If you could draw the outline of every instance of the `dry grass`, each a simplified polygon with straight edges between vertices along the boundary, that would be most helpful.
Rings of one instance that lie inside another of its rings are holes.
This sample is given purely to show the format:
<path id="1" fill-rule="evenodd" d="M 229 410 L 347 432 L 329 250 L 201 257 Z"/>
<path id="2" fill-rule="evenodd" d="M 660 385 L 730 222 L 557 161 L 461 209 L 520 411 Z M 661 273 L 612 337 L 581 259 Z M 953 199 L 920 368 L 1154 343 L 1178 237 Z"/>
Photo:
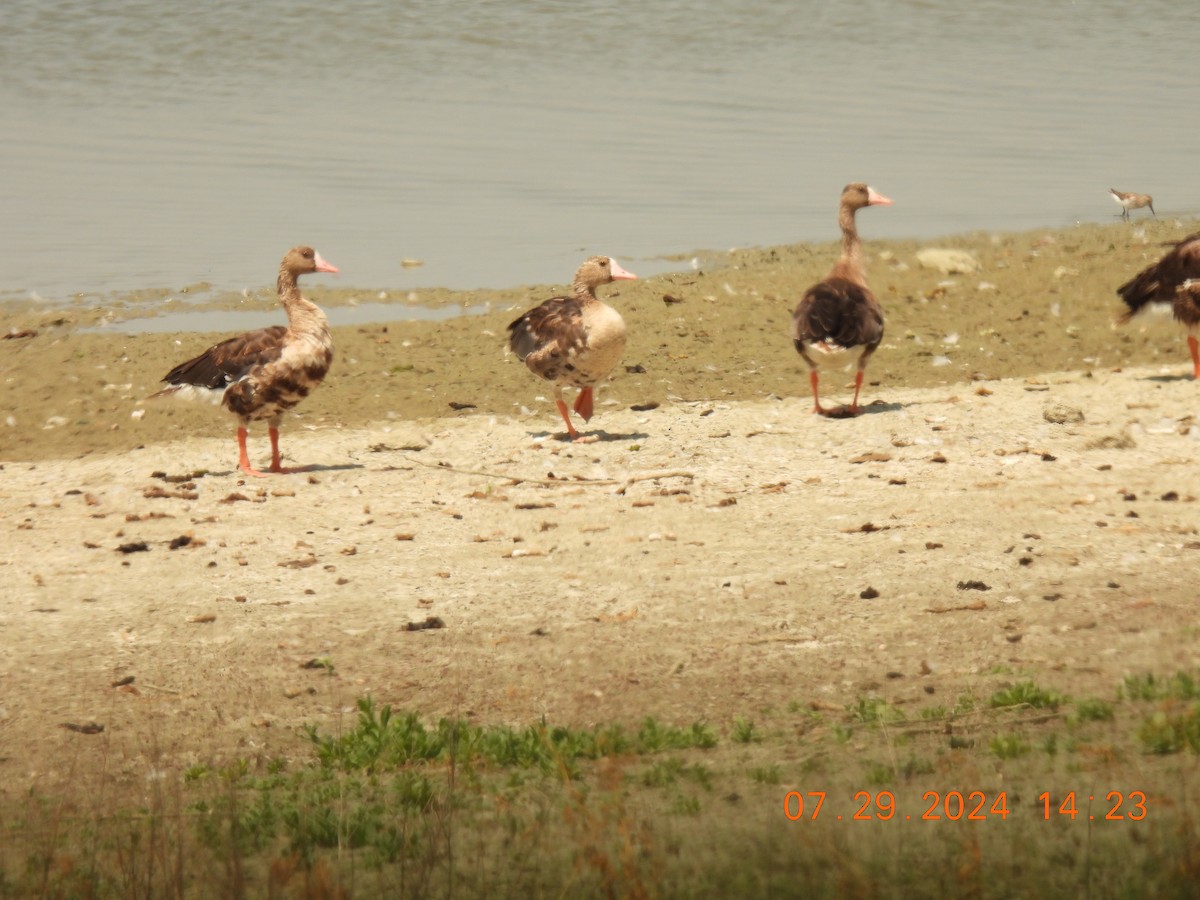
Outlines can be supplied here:
<path id="1" fill-rule="evenodd" d="M 103 756 L 79 763 L 73 797 L 33 795 L 6 807 L 0 820 L 0 898 L 600 896 L 604 897 L 1191 897 L 1200 871 L 1200 838 L 1195 819 L 1200 756 L 1186 738 L 1197 711 L 1193 680 L 1179 677 L 1128 679 L 1109 700 L 1074 700 L 1025 681 L 983 702 L 962 696 L 953 709 L 900 710 L 864 699 L 844 710 L 788 709 L 755 724 L 749 741 L 745 721 L 672 728 L 650 721 L 628 728 L 562 729 L 542 723 L 520 729 L 429 722 L 360 701 L 358 717 L 337 736 L 308 731 L 311 759 L 296 767 L 277 760 L 190 769 L 181 780 L 162 776 L 134 784 L 107 773 Z M 1160 740 L 1165 722 L 1176 725 L 1185 739 L 1169 747 Z M 1027 749 L 1018 755 L 1003 750 L 1009 738 Z"/>

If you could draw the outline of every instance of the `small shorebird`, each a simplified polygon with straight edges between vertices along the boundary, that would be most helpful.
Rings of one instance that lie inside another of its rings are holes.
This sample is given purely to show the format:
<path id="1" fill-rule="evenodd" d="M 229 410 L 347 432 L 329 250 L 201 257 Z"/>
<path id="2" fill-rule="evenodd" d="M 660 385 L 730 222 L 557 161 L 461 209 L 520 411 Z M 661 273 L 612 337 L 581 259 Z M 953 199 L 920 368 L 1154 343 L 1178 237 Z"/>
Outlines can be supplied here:
<path id="1" fill-rule="evenodd" d="M 866 283 L 860 242 L 855 221 L 856 210 L 872 205 L 889 205 L 893 202 L 863 183 L 851 183 L 844 188 L 840 200 L 838 221 L 843 235 L 843 251 L 828 276 L 809 289 L 794 310 L 792 332 L 795 347 L 810 368 L 810 382 L 814 398 L 814 413 L 836 417 L 855 416 L 858 411 L 858 401 L 866 364 L 882 340 L 884 325 L 882 309 Z M 854 398 L 850 407 L 824 408 L 820 405 L 818 361 L 808 352 L 815 349 L 823 356 L 835 356 L 858 345 L 864 348 L 857 361 Z"/>
<path id="2" fill-rule="evenodd" d="M 267 420 L 272 452 L 271 473 L 286 473 L 296 470 L 282 468 L 278 443 L 280 418 L 319 385 L 332 365 L 333 347 L 325 313 L 315 304 L 302 296 L 296 278 L 307 273 L 340 271 L 309 246 L 298 246 L 289 251 L 281 262 L 277 282 L 279 299 L 287 314 L 288 326 L 276 325 L 232 337 L 213 346 L 200 355 L 175 367 L 162 379 L 170 385 L 151 397 L 173 396 L 186 399 L 203 398 L 222 405 L 238 418 L 239 469 L 248 475 L 264 476 L 250 465 L 247 448 L 247 427 L 251 421 Z"/>
<path id="3" fill-rule="evenodd" d="M 1193 364 L 1195 378 L 1200 381 L 1200 262 L 1200 231 L 1180 240 L 1158 261 L 1145 268 L 1130 280 L 1116 290 L 1128 308 L 1117 321 L 1123 324 L 1148 305 L 1170 306 L 1174 319 L 1188 331 L 1187 341 Z"/>
<path id="4" fill-rule="evenodd" d="M 620 361 L 626 342 L 626 326 L 619 313 L 596 297 L 595 288 L 622 279 L 636 279 L 636 275 L 626 271 L 610 257 L 596 256 L 586 260 L 575 273 L 571 297 L 555 297 L 528 311 L 509 325 L 509 348 L 536 375 L 554 383 L 555 403 L 567 427 L 569 437 L 574 440 L 579 436 L 571 421 L 562 393 L 564 385 L 581 389 L 573 408 L 587 422 L 594 410 L 593 391 L 595 386 L 612 372 Z"/>
<path id="5" fill-rule="evenodd" d="M 1124 192 L 1109 188 L 1109 193 L 1122 208 L 1121 217 L 1128 219 L 1130 210 L 1148 207 L 1152 214 L 1156 217 L 1153 207 L 1153 198 L 1149 195 L 1130 192 Z"/>

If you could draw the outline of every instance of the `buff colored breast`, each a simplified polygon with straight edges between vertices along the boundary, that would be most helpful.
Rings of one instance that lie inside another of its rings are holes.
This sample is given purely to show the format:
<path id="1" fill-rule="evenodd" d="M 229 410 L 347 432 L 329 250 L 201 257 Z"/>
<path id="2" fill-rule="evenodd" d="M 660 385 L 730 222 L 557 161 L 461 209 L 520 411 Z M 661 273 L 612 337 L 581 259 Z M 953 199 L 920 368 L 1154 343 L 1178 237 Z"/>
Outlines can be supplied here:
<path id="1" fill-rule="evenodd" d="M 626 343 L 626 326 L 620 314 L 613 308 L 601 303 L 592 303 L 583 308 L 582 321 L 587 337 L 587 345 L 578 355 L 574 362 L 575 371 L 563 373 L 568 377 L 566 382 L 578 387 L 594 385 L 608 376 L 616 367 L 622 358 Z"/>

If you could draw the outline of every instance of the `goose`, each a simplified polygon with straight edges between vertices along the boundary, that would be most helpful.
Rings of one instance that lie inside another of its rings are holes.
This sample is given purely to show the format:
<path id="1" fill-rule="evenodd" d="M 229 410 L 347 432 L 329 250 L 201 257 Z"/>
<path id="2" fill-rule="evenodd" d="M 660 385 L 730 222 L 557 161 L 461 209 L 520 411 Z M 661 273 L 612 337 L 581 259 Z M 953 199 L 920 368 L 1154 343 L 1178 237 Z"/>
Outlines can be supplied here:
<path id="1" fill-rule="evenodd" d="M 269 472 L 285 474 L 299 470 L 282 468 L 279 447 L 279 426 L 282 415 L 310 394 L 325 378 L 333 358 L 333 346 L 326 316 L 318 306 L 302 296 L 296 280 L 302 275 L 317 272 L 336 273 L 340 271 L 309 246 L 296 246 L 283 257 L 278 274 L 278 294 L 288 318 L 288 326 L 276 325 L 231 337 L 173 368 L 162 380 L 169 385 L 152 398 L 172 396 L 184 399 L 203 398 L 222 405 L 238 419 L 237 438 L 240 470 L 249 476 L 264 477 L 265 473 L 255 470 L 250 464 L 247 447 L 248 425 L 253 421 L 267 421 L 272 454 Z"/>
<path id="2" fill-rule="evenodd" d="M 594 387 L 613 371 L 621 359 L 626 341 L 626 327 L 620 313 L 597 298 L 596 289 L 617 280 L 632 280 L 638 277 L 607 256 L 593 256 L 582 262 L 574 276 L 571 296 L 551 298 L 530 310 L 509 324 L 509 349 L 537 376 L 553 383 L 555 403 L 566 425 L 570 440 L 579 439 L 562 394 L 563 386 L 573 386 L 580 390 L 573 409 L 587 422 L 594 413 Z"/>
<path id="3" fill-rule="evenodd" d="M 840 256 L 827 276 L 808 289 L 793 312 L 792 334 L 795 347 L 810 368 L 810 381 L 814 399 L 814 413 L 840 417 L 857 415 L 859 397 L 866 364 L 882 340 L 884 325 L 882 309 L 866 283 L 861 246 L 856 227 L 855 214 L 859 209 L 874 205 L 890 205 L 892 200 L 878 193 L 864 183 L 851 183 L 844 188 L 841 195 L 838 220 L 843 236 L 843 248 Z M 812 350 L 824 357 L 835 356 L 856 347 L 864 348 L 858 358 L 854 396 L 851 406 L 826 409 L 820 403 L 818 362 Z"/>
<path id="4" fill-rule="evenodd" d="M 1118 319 L 1119 324 L 1124 324 L 1150 304 L 1169 304 L 1175 320 L 1188 330 L 1187 342 L 1193 363 L 1193 377 L 1200 380 L 1200 271 L 1200 231 L 1180 240 L 1156 262 L 1146 267 L 1131 279 L 1117 288 L 1117 292 L 1128 308 Z"/>

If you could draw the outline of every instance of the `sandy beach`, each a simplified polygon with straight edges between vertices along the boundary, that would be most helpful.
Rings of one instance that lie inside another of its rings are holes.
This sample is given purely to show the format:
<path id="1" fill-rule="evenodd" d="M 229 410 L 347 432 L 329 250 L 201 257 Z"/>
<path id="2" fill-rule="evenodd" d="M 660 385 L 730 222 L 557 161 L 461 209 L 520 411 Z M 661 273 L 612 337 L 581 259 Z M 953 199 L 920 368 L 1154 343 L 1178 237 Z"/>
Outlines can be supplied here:
<path id="1" fill-rule="evenodd" d="M 76 726 L 104 725 L 107 770 L 121 777 L 215 761 L 296 753 L 300 725 L 336 723 L 361 695 L 402 708 L 490 723 L 728 720 L 747 711 L 766 716 L 792 702 L 833 710 L 868 695 L 908 709 L 970 690 L 983 697 L 1020 671 L 1073 696 L 1106 695 L 1129 673 L 1197 669 L 1195 569 L 1200 556 L 1198 393 L 1178 329 L 1156 319 L 1114 332 L 1115 287 L 1188 226 L 1168 222 L 941 242 L 979 258 L 980 271 L 951 275 L 920 267 L 915 246 L 869 244 L 872 280 L 888 314 L 888 336 L 868 373 L 864 415 L 839 421 L 813 417 L 803 370 L 785 334 L 796 296 L 830 265 L 833 245 L 735 252 L 725 265 L 604 291 L 632 327 L 626 365 L 599 393 L 593 443 L 564 443 L 547 390 L 500 350 L 507 319 L 546 291 L 511 290 L 461 301 L 491 301 L 495 311 L 438 324 L 391 324 L 338 331 L 338 357 L 328 381 L 283 427 L 284 460 L 308 472 L 257 480 L 240 475 L 229 417 L 212 408 L 143 402 L 172 363 L 202 349 L 216 336 L 81 333 L 103 310 L 6 311 L 5 329 L 37 332 L 0 343 L 8 426 L 0 425 L 0 490 L 4 505 L 0 674 L 1 796 L 60 786 L 95 761 Z M 848 399 L 847 379 L 826 378 L 830 397 Z M 267 456 L 265 434 L 251 433 L 252 458 Z M 349 301 L 323 288 L 305 291 L 323 303 Z"/>
<path id="2" fill-rule="evenodd" d="M 586 724 L 654 715 L 670 721 L 726 720 L 739 708 L 768 709 L 798 697 L 838 706 L 865 691 L 905 705 L 975 687 L 999 664 L 1051 673 L 1060 690 L 1097 694 L 1133 670 L 1192 668 L 1200 662 L 1194 638 L 1199 435 L 1192 380 L 1133 368 L 1103 375 L 1058 374 L 953 388 L 895 389 L 856 420 L 816 420 L 804 399 L 678 402 L 647 412 L 606 408 L 604 440 L 583 446 L 561 443 L 536 418 L 483 417 L 295 432 L 289 450 L 314 468 L 308 475 L 249 480 L 232 468 L 227 438 L 196 438 L 78 460 L 5 463 L 3 479 L 7 520 L 3 629 L 10 648 L 3 661 L 6 791 L 64 772 L 61 757 L 80 739 L 61 724 L 98 721 L 122 739 L 136 769 L 147 728 L 157 736 L 155 752 L 179 767 L 290 739 L 298 725 L 334 715 L 355 694 L 399 706 L 513 724 L 537 718 Z M 301 666 L 315 658 L 335 661 L 338 685 Z M 445 627 L 409 632 L 432 616 Z M 135 675 L 130 692 L 111 686 Z"/>

